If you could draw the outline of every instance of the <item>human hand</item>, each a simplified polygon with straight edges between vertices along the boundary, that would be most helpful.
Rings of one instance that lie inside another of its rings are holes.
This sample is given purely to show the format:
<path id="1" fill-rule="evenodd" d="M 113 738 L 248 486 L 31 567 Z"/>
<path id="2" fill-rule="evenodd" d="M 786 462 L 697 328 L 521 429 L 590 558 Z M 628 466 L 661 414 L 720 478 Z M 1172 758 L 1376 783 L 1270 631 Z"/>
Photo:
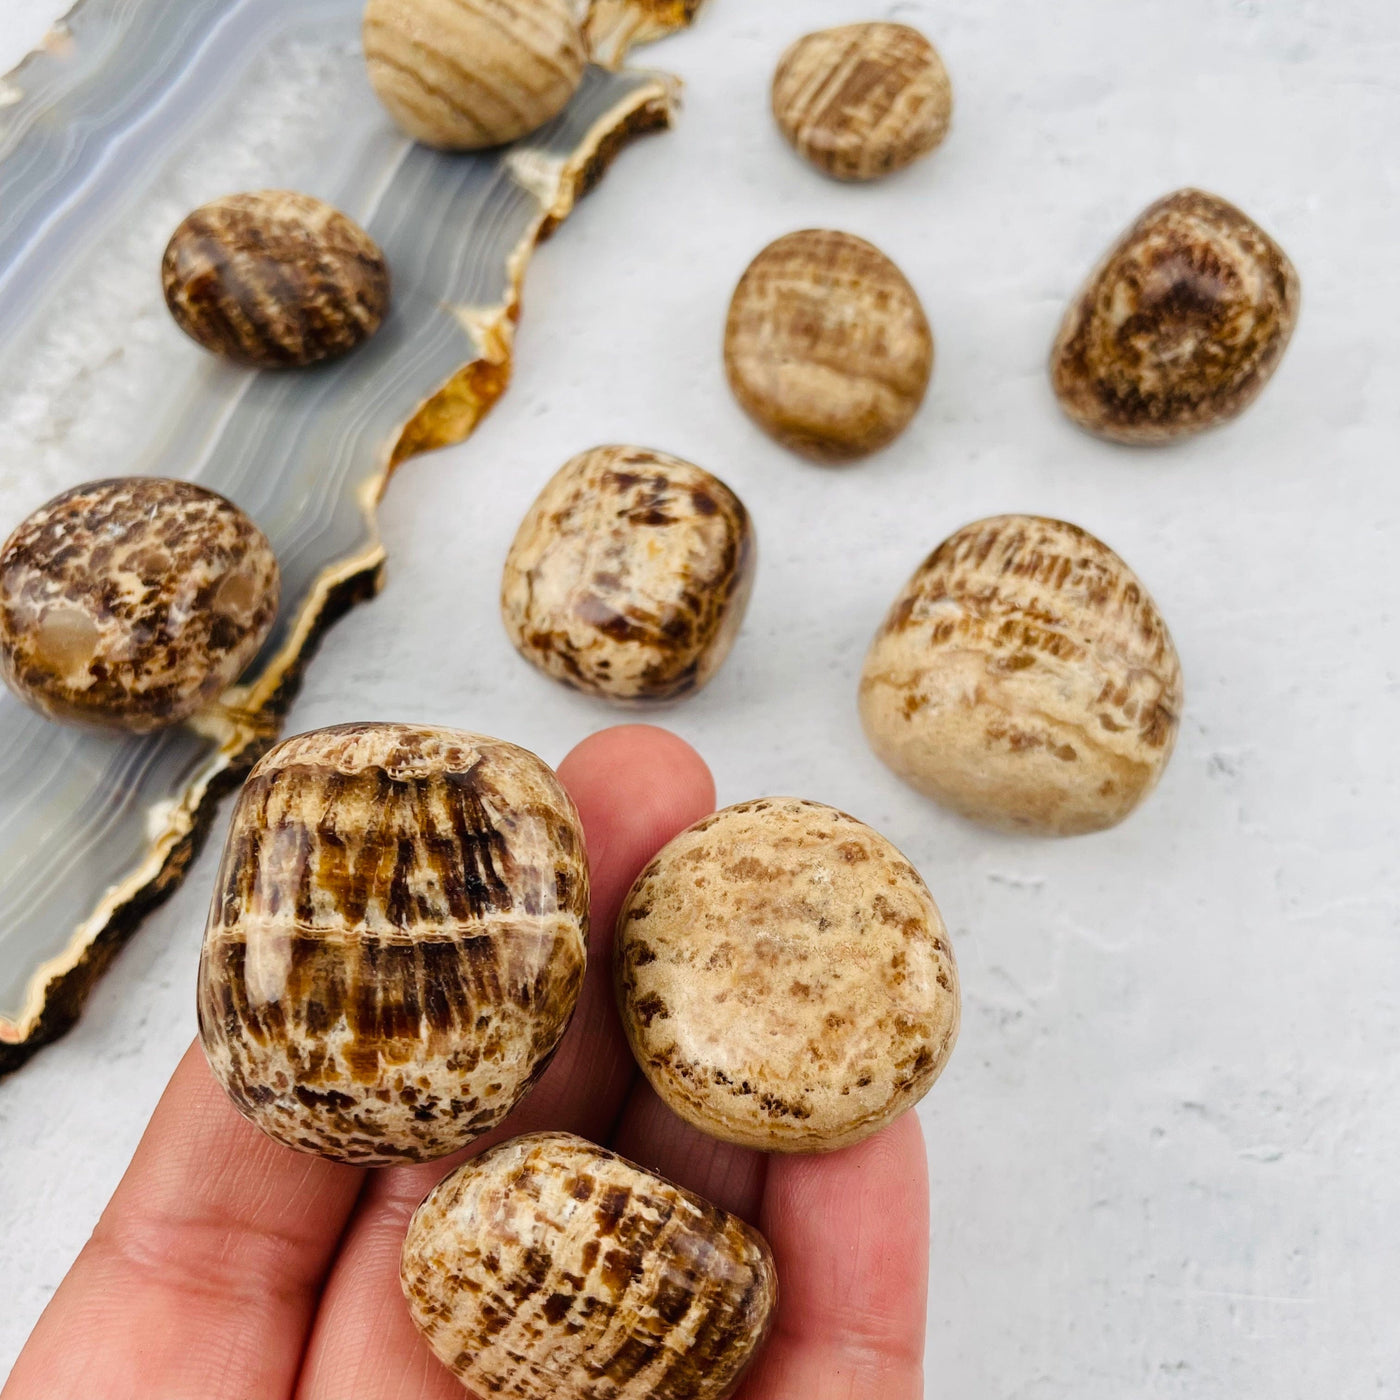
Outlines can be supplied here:
<path id="1" fill-rule="evenodd" d="M 623 726 L 595 735 L 574 749 L 557 771 L 583 816 L 592 873 L 591 961 L 578 1009 L 557 1056 L 533 1093 L 501 1127 L 453 1158 L 372 1173 L 292 1152 L 267 1138 L 236 1113 L 195 1046 L 183 1057 L 110 1204 L 23 1350 L 0 1400 L 461 1400 L 467 1393 L 419 1339 L 399 1288 L 399 1254 L 409 1218 L 421 1199 L 456 1163 L 498 1141 L 544 1128 L 565 1129 L 608 1146 L 755 1223 L 773 1245 L 781 1295 L 774 1332 L 736 1400 L 917 1400 L 921 1396 L 929 1198 L 920 1125 L 912 1112 L 864 1143 L 825 1157 L 767 1157 L 709 1139 L 670 1114 L 636 1071 L 613 1004 L 610 949 L 616 912 L 634 878 L 662 844 L 713 809 L 714 782 L 698 754 L 677 737 L 647 726 Z"/>

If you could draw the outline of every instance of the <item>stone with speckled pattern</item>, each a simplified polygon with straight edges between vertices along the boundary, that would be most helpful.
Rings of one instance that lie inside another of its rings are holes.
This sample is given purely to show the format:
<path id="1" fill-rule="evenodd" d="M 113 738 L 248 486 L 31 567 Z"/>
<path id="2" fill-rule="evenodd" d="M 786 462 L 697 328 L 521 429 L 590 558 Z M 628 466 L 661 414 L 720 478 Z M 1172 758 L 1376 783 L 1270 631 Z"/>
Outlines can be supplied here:
<path id="1" fill-rule="evenodd" d="M 276 619 L 280 587 L 279 567 L 268 540 L 244 512 L 219 494 L 192 483 L 152 477 L 127 477 L 92 482 L 66 491 L 31 514 L 0 549 L 0 672 L 14 693 L 51 719 L 143 734 L 181 722 L 215 701 L 251 661 Z"/>
<path id="2" fill-rule="evenodd" d="M 516 1138 L 459 1167 L 430 1194 L 412 1218 L 402 1252 L 401 1281 L 413 1318 L 436 1355 L 477 1395 L 507 1394 L 528 1400 L 716 1400 L 731 1395 L 767 1335 L 776 1304 L 777 1278 L 769 1246 L 752 1227 L 694 1194 L 580 1138 L 557 1131 Z"/>
<path id="3" fill-rule="evenodd" d="M 670 842 L 637 878 L 618 917 L 615 956 L 618 1000 L 630 1044 L 652 1087 L 675 1113 L 714 1137 L 769 1152 L 820 1152 L 851 1145 L 873 1134 L 923 1097 L 945 1066 L 956 1038 L 961 1006 L 956 967 L 942 918 L 923 880 L 896 848 L 865 824 L 829 806 L 796 798 L 765 798 L 733 806 L 699 822 Z"/>
<path id="4" fill-rule="evenodd" d="M 883 761 L 915 787 L 976 821 L 1015 831 L 1067 836 L 1100 830 L 1122 821 L 1158 782 L 1175 742 L 1183 702 L 1180 664 L 1170 634 L 1145 586 L 1114 552 L 1085 530 L 1063 522 L 1032 516 L 1000 516 L 967 525 L 939 546 L 902 590 L 869 649 L 860 685 L 860 710 L 867 738 Z"/>
<path id="5" fill-rule="evenodd" d="M 516 648 L 544 673 L 576 689 L 620 702 L 666 701 L 689 694 L 705 685 L 729 654 L 747 606 L 757 553 L 749 514 L 734 492 L 707 471 L 664 452 L 612 445 L 593 449 L 572 459 L 550 481 L 528 511 L 509 552 L 502 580 L 501 607 L 507 632 Z"/>
<path id="6" fill-rule="evenodd" d="M 1066 313 L 1051 355 L 1051 381 L 1062 408 L 1080 427 L 1116 442 L 1145 445 L 1171 442 L 1232 419 L 1249 407 L 1272 376 L 1292 336 L 1300 306 L 1298 273 L 1279 245 L 1244 213 L 1218 196 L 1187 188 L 1164 198 L 1148 208 L 1107 254 Z"/>
<path id="7" fill-rule="evenodd" d="M 533 754 L 503 741 L 455 730 L 398 724 L 351 724 L 288 738 L 260 761 L 245 784 L 232 817 L 200 960 L 198 1002 L 201 1037 L 211 1067 L 241 1112 L 271 1136 L 293 1148 L 364 1166 L 427 1160 L 455 1151 L 497 1124 L 543 1074 L 572 1016 L 585 970 L 589 884 L 582 829 L 572 802 L 549 768 Z"/>

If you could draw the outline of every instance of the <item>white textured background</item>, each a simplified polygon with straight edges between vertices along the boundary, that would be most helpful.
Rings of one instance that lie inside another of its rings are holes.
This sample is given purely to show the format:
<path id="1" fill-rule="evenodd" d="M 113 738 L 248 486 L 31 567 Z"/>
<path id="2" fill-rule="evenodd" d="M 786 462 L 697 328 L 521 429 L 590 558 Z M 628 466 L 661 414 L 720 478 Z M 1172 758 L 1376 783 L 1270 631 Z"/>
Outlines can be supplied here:
<path id="1" fill-rule="evenodd" d="M 949 1400 L 1400 1396 L 1400 666 L 1396 545 L 1400 522 L 1400 6 L 1393 0 L 958 0 L 861 6 L 850 0 L 712 0 L 696 31 L 653 51 L 689 84 L 679 129 L 631 150 L 531 268 L 514 388 L 472 441 L 404 468 L 383 507 L 389 587 L 332 631 L 292 717 L 292 729 L 370 717 L 435 720 L 504 734 L 557 761 L 573 742 L 616 716 L 541 679 L 509 650 L 493 601 L 513 526 L 546 476 L 574 451 L 604 440 L 638 441 L 687 455 L 725 477 L 752 507 L 761 539 L 760 579 L 732 661 L 706 692 L 660 719 L 699 746 L 717 772 L 722 803 L 780 790 L 851 809 L 902 845 L 927 876 L 954 933 L 965 995 L 964 1033 L 949 1068 L 921 1110 L 931 1149 L 934 1216 L 927 1394 Z M 1008 509 L 1060 514 L 1101 534 L 1144 576 L 1177 636 L 1188 705 L 1177 753 L 1156 796 L 1118 831 L 1055 845 L 991 835 L 959 822 L 900 786 L 864 748 L 854 709 L 854 684 L 865 643 L 897 588 L 928 549 L 966 520 Z M 1171 450 L 1131 453 L 1080 436 L 1055 411 L 1044 356 L 1065 301 L 1104 246 L 1150 199 L 1189 182 L 1234 199 L 1281 239 L 1303 277 L 1303 321 L 1272 387 L 1236 425 Z M 178 895 L 147 923 L 96 993 L 79 1028 L 0 1087 L 0 1369 L 7 1367 L 109 1195 L 193 1026 L 193 979 L 218 836 Z M 939 359 L 927 407 L 894 449 L 842 472 L 792 459 L 750 427 L 726 393 L 717 349 L 727 297 L 751 254 L 778 233 L 813 224 L 848 228 L 883 246 L 919 288 L 938 336 Z M 873 188 L 830 185 L 786 151 L 766 112 L 768 76 L 784 45 L 807 27 L 881 15 L 920 24 L 941 48 L 957 89 L 954 133 L 936 156 Z M 42 34 L 54 0 L 0 0 L 0 69 Z"/>

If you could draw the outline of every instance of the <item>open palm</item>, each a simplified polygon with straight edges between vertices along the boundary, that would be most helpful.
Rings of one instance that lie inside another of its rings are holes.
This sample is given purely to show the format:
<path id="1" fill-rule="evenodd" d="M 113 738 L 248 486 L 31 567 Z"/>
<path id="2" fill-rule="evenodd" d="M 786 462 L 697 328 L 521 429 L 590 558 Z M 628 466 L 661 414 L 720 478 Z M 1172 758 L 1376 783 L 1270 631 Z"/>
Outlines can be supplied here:
<path id="1" fill-rule="evenodd" d="M 270 1141 L 236 1113 L 194 1047 L 182 1060 L 113 1199 L 23 1351 L 0 1400 L 355 1400 L 462 1400 L 464 1389 L 419 1340 L 398 1287 L 399 1252 L 411 1211 L 454 1163 L 503 1138 L 545 1128 L 566 1129 L 606 1145 L 737 1213 L 760 1227 L 773 1246 L 782 1290 L 774 1335 L 740 1391 L 741 1400 L 914 1400 L 921 1395 L 928 1201 L 923 1143 L 912 1113 L 863 1144 L 826 1157 L 768 1158 L 706 1138 L 670 1114 L 636 1072 L 612 1003 L 610 956 L 614 917 L 635 875 L 670 837 L 713 809 L 710 772 L 690 747 L 662 730 L 632 725 L 597 734 L 574 749 L 558 770 L 585 823 L 593 880 L 590 969 L 575 1019 L 550 1070 L 505 1126 L 456 1158 L 373 1173 L 294 1153 Z"/>

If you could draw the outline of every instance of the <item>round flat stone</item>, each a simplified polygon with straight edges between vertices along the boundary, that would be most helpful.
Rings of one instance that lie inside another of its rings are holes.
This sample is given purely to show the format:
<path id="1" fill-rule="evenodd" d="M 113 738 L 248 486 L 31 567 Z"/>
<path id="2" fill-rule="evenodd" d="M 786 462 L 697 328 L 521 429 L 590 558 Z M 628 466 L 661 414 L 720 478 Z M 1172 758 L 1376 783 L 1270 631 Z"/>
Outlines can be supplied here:
<path id="1" fill-rule="evenodd" d="M 577 90 L 589 59 L 575 8 L 568 0 L 368 0 L 364 13 L 363 44 L 370 81 L 386 109 L 405 132 L 419 142 L 445 149 L 480 149 L 525 137 L 560 113 Z"/>
<path id="2" fill-rule="evenodd" d="M 188 482 L 133 476 L 94 482 L 68 490 L 27 517 L 0 550 L 0 669 L 12 690 L 34 708 L 57 720 L 144 733 L 180 722 L 217 699 L 252 660 L 275 621 L 279 597 L 279 567 L 266 537 L 241 510 L 218 494 Z"/>
<path id="3" fill-rule="evenodd" d="M 755 544 L 748 513 L 733 492 L 709 472 L 666 453 L 613 445 L 594 449 L 571 460 L 552 478 L 527 513 L 508 555 L 502 586 L 502 615 L 516 649 L 543 672 L 579 690 L 622 702 L 671 700 L 704 686 L 728 655 L 746 608 L 755 566 Z"/>
<path id="4" fill-rule="evenodd" d="M 1183 700 L 1180 664 L 1169 632 L 1145 586 L 1114 552 L 1088 532 L 1060 521 L 1031 516 L 1000 516 L 968 525 L 940 545 L 903 588 L 869 649 L 860 686 L 860 711 L 867 737 L 878 756 L 910 784 L 971 819 L 1008 830 L 1061 836 L 1096 831 L 1122 821 L 1156 785 L 1174 746 Z"/>
<path id="5" fill-rule="evenodd" d="M 896 22 L 867 22 L 840 26 L 807 35 L 788 48 L 778 66 L 772 86 L 772 109 L 779 126 L 792 145 L 813 164 L 835 178 L 857 181 L 869 180 L 903 168 L 942 144 L 952 117 L 952 88 L 945 68 L 934 46 L 916 29 Z"/>
<path id="6" fill-rule="evenodd" d="M 164 296 L 177 325 L 204 348 L 242 365 L 269 369 L 304 366 L 345 354 L 369 338 L 380 325 L 389 305 L 390 279 L 384 258 L 375 241 L 348 217 L 319 199 L 292 191 L 266 190 L 225 196 L 198 208 L 179 225 L 165 250 L 161 271 Z"/>
<path id="7" fill-rule="evenodd" d="M 401 1258 L 401 1281 L 413 1318 L 433 1351 L 475 1395 L 508 1395 L 528 1400 L 718 1400 L 731 1394 L 769 1331 L 777 1296 L 776 1272 L 767 1242 L 745 1223 L 701 1198 L 583 1139 L 553 1131 L 521 1137 L 489 1150 L 451 1173 L 424 1201 L 410 1223 Z"/>
<path id="8" fill-rule="evenodd" d="M 1129 444 L 1160 444 L 1183 438 L 1236 417 L 1252 403 L 1273 374 L 1294 331 L 1300 303 L 1299 278 L 1284 251 L 1241 210 L 1213 195 L 1187 188 L 1152 204 L 1108 253 L 1066 313 L 1051 355 L 1051 381 L 1062 408 L 1079 426 L 1102 437 Z"/>
<path id="9" fill-rule="evenodd" d="M 680 1116 L 716 1138 L 768 1152 L 821 1152 L 846 1146 L 873 1134 L 924 1096 L 948 1060 L 958 1030 L 960 1001 L 955 963 L 940 914 L 919 874 L 889 842 L 858 820 L 819 803 L 789 798 L 766 798 L 730 807 L 694 825 L 663 848 L 634 884 L 618 918 L 615 956 L 619 1006 L 633 1052 L 656 1093 Z"/>
<path id="10" fill-rule="evenodd" d="M 822 462 L 850 461 L 888 445 L 907 427 L 924 398 L 932 372 L 934 351 L 932 332 L 916 293 L 898 268 L 874 246 L 848 233 L 809 229 L 779 238 L 754 259 L 738 284 L 729 308 L 725 340 L 725 366 L 732 390 L 749 415 L 773 437 L 795 451 Z"/>
<path id="11" fill-rule="evenodd" d="M 249 775 L 232 816 L 200 960 L 198 1004 L 202 1043 L 212 1069 L 242 1114 L 284 1145 L 346 1162 L 375 1166 L 426 1160 L 457 1150 L 499 1123 L 544 1072 L 572 1016 L 585 970 L 589 885 L 582 830 L 572 802 L 549 768 L 531 753 L 503 741 L 450 729 L 394 724 L 351 724 L 289 738 L 264 757 Z"/>

